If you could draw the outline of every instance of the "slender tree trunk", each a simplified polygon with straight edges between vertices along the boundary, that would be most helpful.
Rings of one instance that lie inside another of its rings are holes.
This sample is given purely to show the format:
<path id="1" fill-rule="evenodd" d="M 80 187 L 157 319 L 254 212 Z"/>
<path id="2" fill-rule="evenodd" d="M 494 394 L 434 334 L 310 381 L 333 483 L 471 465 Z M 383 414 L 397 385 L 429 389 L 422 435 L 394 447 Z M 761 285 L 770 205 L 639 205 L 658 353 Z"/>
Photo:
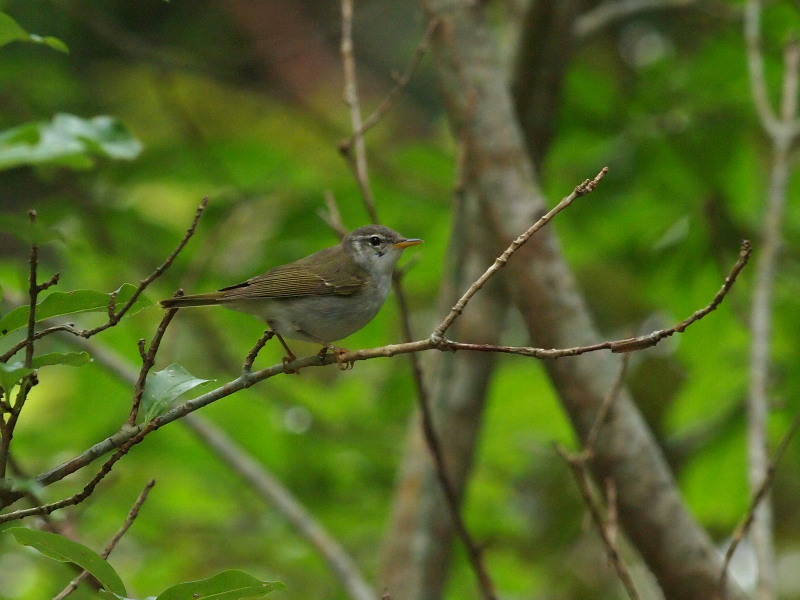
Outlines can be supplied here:
<path id="1" fill-rule="evenodd" d="M 440 484 L 433 470 L 431 458 L 421 432 L 419 415 L 414 415 L 398 483 L 392 519 L 385 544 L 379 592 L 387 591 L 391 597 L 406 600 L 433 600 L 440 598 L 447 574 L 453 538 L 453 525 Z M 476 441 L 480 431 L 487 388 L 495 369 L 496 356 L 465 353 L 435 355 L 429 364 L 432 414 L 447 468 L 448 478 L 457 496 L 461 498 L 470 473 Z M 440 313 L 445 314 L 463 292 L 484 270 L 491 260 L 491 244 L 479 219 L 477 199 L 468 193 L 463 199 L 459 195 L 454 212 L 455 219 L 442 290 Z M 485 288 L 455 324 L 452 333 L 455 339 L 479 340 L 485 343 L 498 343 L 509 301 L 498 279 Z"/>
<path id="2" fill-rule="evenodd" d="M 515 115 L 510 94 L 505 82 L 482 4 L 449 0 L 425 0 L 424 5 L 429 17 L 440 21 L 432 46 L 453 134 L 465 143 L 465 185 L 476 193 L 484 210 L 483 221 L 501 241 L 510 241 L 545 208 Z M 621 393 L 597 441 L 592 469 L 598 481 L 610 481 L 616 487 L 620 522 L 671 600 L 708 600 L 716 597 L 721 562 L 707 534 L 693 519 L 685 507 L 664 458 L 653 437 L 627 393 Z M 565 262 L 552 230 L 545 228 L 509 264 L 508 281 L 534 344 L 547 347 L 571 346 L 595 342 L 599 338 L 570 269 Z M 546 367 L 579 436 L 585 438 L 604 397 L 612 386 L 619 360 L 608 354 L 597 353 L 581 357 L 546 362 Z M 731 584 L 727 592 L 729 598 L 742 598 L 741 592 Z M 580 205 L 572 210 L 592 210 Z"/>

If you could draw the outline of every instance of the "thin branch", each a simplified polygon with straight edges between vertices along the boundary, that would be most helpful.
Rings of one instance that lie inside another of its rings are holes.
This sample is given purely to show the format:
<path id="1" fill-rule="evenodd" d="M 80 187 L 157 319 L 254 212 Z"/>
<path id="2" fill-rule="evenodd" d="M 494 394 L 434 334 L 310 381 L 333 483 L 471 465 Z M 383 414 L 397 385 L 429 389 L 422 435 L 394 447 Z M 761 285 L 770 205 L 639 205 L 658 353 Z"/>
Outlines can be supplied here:
<path id="1" fill-rule="evenodd" d="M 583 499 L 593 519 L 610 560 L 629 597 L 633 600 L 639 600 L 641 597 L 626 566 L 621 559 L 612 534 L 612 529 L 602 514 L 600 503 L 593 495 L 590 480 L 584 460 L 577 456 L 572 454 L 560 445 L 555 445 L 558 453 L 570 467 L 577 483 Z"/>
<path id="2" fill-rule="evenodd" d="M 134 389 L 131 409 L 127 421 L 127 425 L 131 426 L 135 425 L 145 387 L 147 376 L 154 365 L 157 353 L 164 335 L 168 327 L 178 310 L 177 308 L 171 308 L 166 311 L 159 324 L 147 351 L 145 353 L 144 344 L 144 340 L 139 340 L 139 349 L 142 360 L 142 365 Z"/>
<path id="3" fill-rule="evenodd" d="M 725 554 L 719 581 L 719 589 L 724 590 L 726 586 L 729 565 L 737 548 L 746 535 L 754 522 L 756 510 L 765 499 L 771 487 L 779 464 L 785 454 L 790 443 L 800 427 L 800 413 L 797 413 L 782 438 L 768 467 L 764 478 L 754 493 L 747 511 L 740 521 L 731 537 L 731 542 Z"/>
<path id="4" fill-rule="evenodd" d="M 264 332 L 255 345 L 251 349 L 246 356 L 242 369 L 243 372 L 250 372 L 255 361 L 260 351 L 270 339 L 275 336 L 275 332 L 269 329 L 264 331 Z"/>
<path id="5" fill-rule="evenodd" d="M 619 395 L 623 387 L 628 363 L 628 354 L 622 357 L 618 374 L 595 417 L 594 421 L 581 451 L 577 453 L 571 453 L 560 445 L 556 445 L 556 451 L 570 466 L 584 501 L 589 510 L 611 562 L 630 599 L 639 600 L 641 597 L 625 564 L 619 555 L 616 542 L 618 527 L 616 505 L 616 486 L 611 478 L 605 480 L 606 493 L 607 517 L 603 517 L 599 501 L 592 492 L 591 478 L 588 467 L 588 462 L 593 456 L 594 445 L 614 401 Z"/>
<path id="6" fill-rule="evenodd" d="M 774 293 L 779 249 L 781 245 L 781 231 L 787 200 L 793 148 L 796 144 L 800 123 L 797 119 L 797 97 L 800 75 L 800 48 L 796 40 L 789 41 L 784 50 L 784 76 L 780 110 L 774 111 L 770 103 L 764 69 L 764 60 L 761 42 L 761 0 L 747 0 L 744 27 L 751 93 L 756 111 L 772 146 L 773 154 L 761 235 L 761 249 L 756 262 L 750 321 L 749 391 L 747 405 L 748 478 L 751 492 L 760 499 L 749 514 L 752 541 L 756 559 L 757 573 L 755 597 L 761 600 L 774 598 L 776 585 L 772 510 L 769 498 L 769 487 L 761 484 L 770 478 L 771 468 L 768 455 L 769 382 L 770 378 Z"/>
<path id="7" fill-rule="evenodd" d="M 35 318 L 38 294 L 40 290 L 37 280 L 38 256 L 38 244 L 32 244 L 29 260 L 30 269 L 29 278 L 29 309 L 25 350 L 24 366 L 29 369 L 32 367 L 32 363 L 34 352 L 34 337 L 36 320 Z M 37 215 L 36 210 L 29 210 L 30 223 L 35 224 Z"/>
<path id="8" fill-rule="evenodd" d="M 769 102 L 766 80 L 764 70 L 764 61 L 761 46 L 761 0 L 747 0 L 745 7 L 744 20 L 744 34 L 746 46 L 750 85 L 753 102 L 764 129 L 769 132 L 774 131 L 778 120 Z"/>
<path id="9" fill-rule="evenodd" d="M 472 538 L 460 513 L 459 500 L 448 475 L 444 455 L 435 430 L 433 417 L 428 396 L 424 387 L 418 389 L 423 434 L 433 460 L 435 474 L 440 483 L 453 523 L 456 533 L 466 548 L 470 564 L 478 580 L 483 597 L 487 600 L 494 600 L 496 596 L 495 587 L 484 563 L 481 549 Z"/>
<path id="10" fill-rule="evenodd" d="M 340 151 L 345 155 L 349 154 L 356 141 L 379 122 L 392 107 L 397 97 L 410 81 L 428 50 L 430 40 L 439 24 L 439 19 L 433 18 L 429 22 L 425 32 L 412 57 L 402 74 L 396 77 L 396 84 L 374 111 L 358 128 L 354 130 L 350 137 L 339 144 Z"/>
<path id="11" fill-rule="evenodd" d="M 47 486 L 85 467 L 101 456 L 116 448 L 129 448 L 132 439 L 137 443 L 147 434 L 216 401 L 277 375 L 336 363 L 337 356 L 315 354 L 252 372 L 244 372 L 238 377 L 219 387 L 176 406 L 147 424 L 131 427 L 126 424 L 115 434 L 94 445 L 79 455 L 37 477 L 34 481 L 41 486 Z M 622 342 L 628 345 L 633 341 L 654 339 L 658 337 L 651 334 L 643 337 L 582 347 L 559 349 L 521 348 L 461 343 L 445 340 L 435 344 L 430 338 L 416 341 L 346 352 L 339 359 L 346 362 L 352 362 L 431 350 L 448 351 L 463 349 L 492 352 L 507 352 L 539 358 L 554 358 L 577 355 L 604 349 L 612 349 Z M 11 513 L 0 516 L 0 523 L 38 513 L 34 511 L 22 515 Z M 18 493 L 9 493 L 12 501 L 22 496 Z M 672 328 L 670 335 L 683 329 Z M 644 348 L 644 343 L 632 344 Z"/>
<path id="12" fill-rule="evenodd" d="M 114 535 L 101 553 L 102 558 L 107 559 L 117 544 L 125 534 L 138 516 L 139 510 L 147 498 L 150 491 L 156 483 L 152 478 L 146 485 L 135 501 L 126 518 L 122 525 Z M 51 600 L 62 600 L 78 588 L 79 584 L 89 576 L 89 571 L 83 570 L 58 594 Z"/>
<path id="13" fill-rule="evenodd" d="M 748 242 L 744 242 L 738 259 L 720 289 L 709 304 L 672 328 L 637 337 L 585 346 L 562 349 L 553 349 L 501 346 L 455 342 L 445 339 L 435 341 L 431 338 L 344 353 L 339 357 L 344 363 L 432 350 L 447 351 L 464 350 L 509 353 L 538 358 L 555 358 L 578 355 L 606 349 L 615 352 L 630 352 L 651 346 L 676 333 L 680 333 L 716 308 L 734 284 L 737 276 L 744 267 L 750 255 L 750 246 Z M 337 357 L 330 355 L 321 356 L 317 354 L 252 372 L 243 372 L 240 376 L 224 385 L 174 407 L 152 422 L 156 428 L 178 419 L 200 408 L 271 377 L 284 373 L 331 364 L 337 361 Z M 126 425 L 115 434 L 96 444 L 79 455 L 36 478 L 37 485 L 47 486 L 83 468 L 104 454 L 127 443 L 131 438 L 141 433 L 143 426 L 131 427 Z M 9 492 L 5 500 L 6 504 L 21 497 L 21 493 Z M 0 523 L 11 519 L 0 515 Z"/>
<path id="14" fill-rule="evenodd" d="M 699 4 L 704 0 L 606 0 L 581 15 L 575 20 L 573 28 L 575 35 L 579 37 L 587 37 L 617 21 L 630 17 L 642 12 L 686 7 L 695 4 Z"/>
<path id="15" fill-rule="evenodd" d="M 0 407 L 4 414 L 0 422 L 0 479 L 5 478 L 10 452 L 10 446 L 18 420 L 30 390 L 37 382 L 37 375 L 35 371 L 23 377 L 19 382 L 17 394 L 14 400 L 11 399 L 11 389 L 2 390 L 7 400 Z M 21 343 L 25 350 L 25 356 L 23 364 L 26 369 L 31 369 L 33 364 L 36 316 L 36 309 L 39 293 L 57 282 L 58 274 L 54 275 L 47 283 L 40 285 L 38 281 L 38 244 L 34 242 L 31 246 L 29 258 L 29 283 L 28 298 L 29 310 L 26 335 Z M 35 210 L 30 210 L 28 214 L 32 227 L 36 222 L 37 214 Z"/>
<path id="16" fill-rule="evenodd" d="M 575 188 L 572 193 L 564 198 L 552 209 L 543 216 L 527 230 L 516 239 L 512 243 L 501 256 L 496 259 L 492 266 L 477 280 L 472 285 L 459 300 L 448 315 L 434 331 L 431 336 L 434 341 L 441 340 L 445 333 L 464 309 L 470 300 L 496 272 L 505 266 L 509 258 L 537 231 L 549 222 L 553 217 L 566 208 L 576 199 L 593 191 L 604 175 L 609 171 L 605 166 L 592 180 L 586 180 Z"/>
<path id="17" fill-rule="evenodd" d="M 373 223 L 379 223 L 374 199 L 369 181 L 367 160 L 362 128 L 362 122 L 358 92 L 352 33 L 353 13 L 353 0 L 341 0 L 342 22 L 342 32 L 341 51 L 343 62 L 345 82 L 345 100 L 349 108 L 352 128 L 354 133 L 352 147 L 355 152 L 345 152 L 343 147 L 343 154 L 354 172 L 368 215 Z"/>
<path id="18" fill-rule="evenodd" d="M 71 496 L 58 501 L 27 509 L 23 509 L 0 515 L 0 524 L 32 516 L 48 515 L 63 508 L 76 505 L 82 502 L 92 495 L 97 486 L 110 472 L 115 464 L 135 445 L 141 442 L 147 435 L 161 426 L 160 418 L 157 417 L 147 424 L 138 428 L 123 427 L 122 431 L 126 431 L 133 434 L 128 436 L 125 442 L 121 444 L 116 452 L 102 465 L 100 469 L 82 489 Z"/>
<path id="19" fill-rule="evenodd" d="M 620 366 L 617 377 L 608 393 L 604 399 L 593 424 L 587 435 L 582 453 L 584 454 L 587 459 L 593 457 L 594 448 L 600 431 L 608 416 L 614 401 L 619 395 L 623 387 L 629 363 L 630 354 L 625 353 L 622 357 Z"/>
<path id="20" fill-rule="evenodd" d="M 186 245 L 194 233 L 202 215 L 208 203 L 208 197 L 204 197 L 197 209 L 192 222 L 179 243 L 170 255 L 153 272 L 140 282 L 130 299 L 117 311 L 113 295 L 108 307 L 109 317 L 107 322 L 93 329 L 81 331 L 80 336 L 86 338 L 91 337 L 107 329 L 116 325 L 134 304 L 149 285 L 166 271 Z"/>
<path id="21" fill-rule="evenodd" d="M 323 221 L 333 230 L 340 240 L 348 233 L 347 229 L 344 224 L 334 195 L 332 191 L 326 190 L 324 195 L 324 199 L 326 206 L 326 210 L 319 209 L 318 214 Z"/>
<path id="22" fill-rule="evenodd" d="M 340 150 L 356 176 L 366 211 L 373 223 L 379 223 L 379 218 L 369 182 L 364 136 L 365 131 L 376 123 L 390 107 L 395 97 L 408 82 L 422 57 L 429 41 L 438 26 L 438 20 L 432 19 L 428 26 L 426 33 L 404 75 L 390 94 L 366 122 L 362 122 L 358 93 L 352 34 L 353 0 L 342 0 L 342 40 L 341 47 L 345 80 L 345 98 L 350 110 L 351 125 L 353 132 L 350 139 L 340 144 Z M 487 600 L 493 600 L 495 596 L 494 587 L 482 560 L 480 550 L 471 537 L 460 514 L 457 497 L 447 474 L 443 454 L 435 430 L 430 408 L 429 395 L 425 386 L 421 363 L 415 352 L 410 354 L 413 379 L 421 411 L 424 437 L 433 458 L 434 469 L 443 491 L 457 533 L 465 545 L 470 563 L 477 576 L 483 595 Z M 398 305 L 404 339 L 409 343 L 413 337 L 407 305 L 399 273 L 394 273 L 393 286 Z"/>
<path id="23" fill-rule="evenodd" d="M 354 562 L 347 552 L 335 539 L 271 473 L 244 451 L 220 429 L 198 417 L 192 415 L 183 422 L 203 443 L 214 451 L 219 458 L 241 477 L 265 500 L 277 507 L 280 512 L 317 551 L 326 561 L 353 600 L 375 600 L 375 594 Z"/>

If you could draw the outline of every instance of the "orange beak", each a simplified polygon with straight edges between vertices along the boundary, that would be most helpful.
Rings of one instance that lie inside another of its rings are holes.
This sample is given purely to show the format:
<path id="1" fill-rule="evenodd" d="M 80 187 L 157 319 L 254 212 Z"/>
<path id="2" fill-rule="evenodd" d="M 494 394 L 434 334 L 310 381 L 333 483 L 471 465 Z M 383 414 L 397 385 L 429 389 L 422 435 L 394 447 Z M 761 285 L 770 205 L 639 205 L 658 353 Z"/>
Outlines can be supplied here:
<path id="1" fill-rule="evenodd" d="M 406 239 L 395 244 L 396 247 L 403 248 L 424 243 L 424 240 L 415 238 L 411 239 Z"/>

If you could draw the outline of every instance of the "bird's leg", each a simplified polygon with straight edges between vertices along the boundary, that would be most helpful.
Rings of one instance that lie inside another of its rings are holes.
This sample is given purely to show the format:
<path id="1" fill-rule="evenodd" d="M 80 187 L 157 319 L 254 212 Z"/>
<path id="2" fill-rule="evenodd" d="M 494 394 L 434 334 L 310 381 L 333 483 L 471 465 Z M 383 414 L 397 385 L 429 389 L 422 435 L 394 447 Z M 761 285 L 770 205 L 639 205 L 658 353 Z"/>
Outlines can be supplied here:
<path id="1" fill-rule="evenodd" d="M 288 346 L 282 336 L 275 331 L 275 337 L 277 337 L 279 341 L 287 353 L 287 355 L 282 358 L 282 362 L 284 366 L 284 369 L 287 374 L 299 374 L 298 370 L 287 369 L 286 366 L 289 362 L 296 360 L 296 356 Z"/>

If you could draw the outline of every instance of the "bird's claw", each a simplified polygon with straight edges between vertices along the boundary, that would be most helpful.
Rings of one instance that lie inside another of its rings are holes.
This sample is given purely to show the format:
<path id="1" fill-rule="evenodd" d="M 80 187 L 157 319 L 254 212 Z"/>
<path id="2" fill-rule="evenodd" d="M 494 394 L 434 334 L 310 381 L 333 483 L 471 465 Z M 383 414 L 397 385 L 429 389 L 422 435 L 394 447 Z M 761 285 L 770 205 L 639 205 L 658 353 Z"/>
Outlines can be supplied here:
<path id="1" fill-rule="evenodd" d="M 285 374 L 295 374 L 299 375 L 299 370 L 288 368 L 288 364 L 293 361 L 297 358 L 294 354 L 282 357 L 282 362 Z"/>
<path id="2" fill-rule="evenodd" d="M 335 354 L 336 361 L 339 369 L 343 371 L 348 370 L 352 370 L 354 365 L 354 361 L 343 361 L 342 356 L 348 353 L 349 349 L 341 348 L 331 345 L 327 345 L 322 348 L 318 354 L 320 359 L 324 359 L 324 358 L 329 350 Z"/>

